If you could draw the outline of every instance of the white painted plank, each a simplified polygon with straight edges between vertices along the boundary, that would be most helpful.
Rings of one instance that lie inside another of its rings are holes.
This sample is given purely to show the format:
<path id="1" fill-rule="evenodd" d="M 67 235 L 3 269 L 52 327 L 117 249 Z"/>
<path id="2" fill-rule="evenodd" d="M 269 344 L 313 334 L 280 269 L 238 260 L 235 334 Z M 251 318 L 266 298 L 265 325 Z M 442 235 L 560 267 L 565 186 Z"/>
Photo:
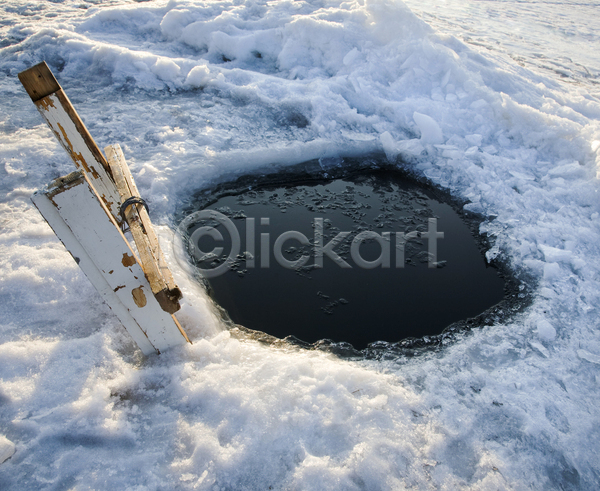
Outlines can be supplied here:
<path id="1" fill-rule="evenodd" d="M 104 163 L 100 161 L 101 155 L 99 150 L 89 135 L 63 91 L 60 90 L 35 102 L 36 107 L 55 135 L 59 142 L 71 157 L 78 169 L 85 173 L 95 189 L 117 222 L 120 223 L 121 219 L 119 212 L 120 202 L 119 194 L 112 179 L 107 173 Z"/>
<path id="2" fill-rule="evenodd" d="M 80 267 L 84 273 L 119 319 L 125 328 L 145 355 L 157 352 L 141 328 L 107 282 L 90 257 L 80 244 L 69 228 L 60 216 L 56 207 L 43 192 L 38 191 L 31 198 L 34 204 Z"/>
<path id="3" fill-rule="evenodd" d="M 42 62 L 18 74 L 19 79 L 40 113 L 55 135 L 60 143 L 71 157 L 77 168 L 85 173 L 95 189 L 113 215 L 116 221 L 120 224 L 119 207 L 119 195 L 111 178 L 108 163 L 64 91 L 45 62 Z"/>
<path id="4" fill-rule="evenodd" d="M 73 173 L 68 181 L 52 187 L 45 191 L 36 193 L 32 199 L 42 214 L 74 257 L 79 258 L 79 263 L 86 275 L 117 315 L 145 354 L 187 342 L 173 317 L 162 309 L 153 295 L 149 284 L 135 255 L 106 208 L 102 205 L 90 184 L 81 173 Z"/>

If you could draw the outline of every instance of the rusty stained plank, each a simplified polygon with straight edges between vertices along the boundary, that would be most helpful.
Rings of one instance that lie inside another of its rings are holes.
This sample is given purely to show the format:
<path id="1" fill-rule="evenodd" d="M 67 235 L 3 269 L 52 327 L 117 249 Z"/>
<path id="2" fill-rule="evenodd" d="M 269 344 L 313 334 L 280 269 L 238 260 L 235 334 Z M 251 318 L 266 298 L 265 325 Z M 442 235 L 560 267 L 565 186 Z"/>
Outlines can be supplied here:
<path id="1" fill-rule="evenodd" d="M 86 173 L 93 186 L 118 223 L 122 220 L 119 214 L 119 196 L 110 172 L 109 165 L 68 98 L 45 63 L 41 63 L 19 74 L 19 78 L 40 113 L 61 145 L 71 157 L 76 167 Z"/>
<path id="2" fill-rule="evenodd" d="M 137 211 L 142 224 L 146 232 L 153 254 L 158 257 L 159 268 L 164 279 L 169 289 L 174 290 L 178 288 L 173 278 L 163 254 L 149 216 L 145 208 L 141 205 L 136 205 L 135 210 Z M 141 196 L 132 176 L 121 149 L 120 145 L 116 144 L 104 148 L 109 160 L 113 158 L 117 160 L 125 178 L 127 185 L 122 191 L 129 194 L 126 199 L 132 196 Z M 123 200 L 123 195 L 120 187 L 117 188 Z"/>
<path id="3" fill-rule="evenodd" d="M 55 181 L 55 186 L 32 196 L 33 202 L 76 260 L 84 272 L 113 310 L 144 353 L 157 352 L 189 341 L 172 315 L 164 311 L 151 293 L 151 287 L 137 258 L 106 208 L 99 199 L 86 176 L 82 172 L 79 178 L 71 176 L 65 183 Z"/>
<path id="4" fill-rule="evenodd" d="M 182 297 L 181 291 L 175 283 L 161 249 L 150 219 L 144 206 L 140 204 L 134 204 L 125 209 L 125 218 L 128 223 L 140 257 L 142 265 L 152 288 L 153 293 L 164 310 L 172 314 L 180 309 L 179 301 Z M 122 202 L 134 196 L 139 197 L 139 192 L 133 180 L 120 146 L 116 144 L 104 148 Z"/>

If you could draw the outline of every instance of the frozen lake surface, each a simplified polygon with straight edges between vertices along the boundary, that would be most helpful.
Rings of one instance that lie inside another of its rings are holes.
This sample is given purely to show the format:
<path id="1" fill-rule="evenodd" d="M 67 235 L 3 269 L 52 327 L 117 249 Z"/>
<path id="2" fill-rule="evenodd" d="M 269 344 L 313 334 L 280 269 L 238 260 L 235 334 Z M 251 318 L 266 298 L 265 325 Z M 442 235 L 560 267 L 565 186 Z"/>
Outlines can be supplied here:
<path id="1" fill-rule="evenodd" d="M 586 490 L 600 488 L 599 425 L 600 200 L 597 173 L 600 160 L 599 19 L 595 2 L 457 1 L 259 1 L 38 1 L 0 0 L 0 261 L 0 455 L 12 457 L 0 464 L 0 489 L 183 489 L 218 490 L 531 489 Z M 176 232 L 175 214 L 197 191 L 259 173 L 284 171 L 301 162 L 319 160 L 324 167 L 373 154 L 385 155 L 388 164 L 426 179 L 466 204 L 463 209 L 485 217 L 478 231 L 489 243 L 485 258 L 504 262 L 518 279 L 518 291 L 531 293 L 531 303 L 515 316 L 460 335 L 437 350 L 410 357 L 391 352 L 369 360 L 349 360 L 284 344 L 265 344 L 240 331 L 228 331 L 207 293 L 198 284 Z M 194 343 L 145 360 L 28 199 L 35 190 L 74 169 L 18 82 L 17 73 L 46 59 L 101 148 L 120 142 L 185 298 L 179 317 Z"/>

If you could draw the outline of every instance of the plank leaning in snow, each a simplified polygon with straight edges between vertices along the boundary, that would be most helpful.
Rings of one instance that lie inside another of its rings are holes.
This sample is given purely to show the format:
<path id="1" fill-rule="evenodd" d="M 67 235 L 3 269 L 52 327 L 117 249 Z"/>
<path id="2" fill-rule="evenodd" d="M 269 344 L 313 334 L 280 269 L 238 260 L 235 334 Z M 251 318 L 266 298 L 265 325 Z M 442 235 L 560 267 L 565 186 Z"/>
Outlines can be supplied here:
<path id="1" fill-rule="evenodd" d="M 164 311 L 152 293 L 151 287 L 137 258 L 107 208 L 100 200 L 86 176 L 81 172 L 75 172 L 52 182 L 46 190 L 36 192 L 32 197 L 33 202 L 84 272 L 118 317 L 144 354 L 158 353 L 169 347 L 190 342 L 175 317 Z"/>
<path id="2" fill-rule="evenodd" d="M 119 146 L 109 147 L 114 169 L 119 173 L 120 188 L 118 191 L 111 167 L 99 149 L 46 63 L 43 62 L 19 74 L 19 79 L 58 140 L 72 158 L 76 166 L 85 173 L 92 186 L 110 211 L 115 221 L 121 225 L 120 203 L 133 196 L 140 196 L 130 173 Z M 140 212 L 137 206 L 128 207 L 129 221 L 138 222 L 141 217 L 141 227 L 137 225 L 131 228 L 136 244 L 140 250 L 142 265 L 152 287 L 152 292 L 164 310 L 172 314 L 180 309 L 179 301 L 182 297 L 181 292 L 173 280 L 156 238 L 149 218 L 146 212 Z"/>
<path id="3" fill-rule="evenodd" d="M 152 292 L 163 309 L 172 314 L 180 309 L 179 301 L 183 296 L 174 281 L 159 245 L 157 237 L 152 226 L 147 212 L 144 206 L 138 203 L 127 207 L 124 211 L 125 220 L 129 226 L 140 256 L 141 263 L 151 286 Z M 139 192 L 127 165 L 122 151 L 119 145 L 115 144 L 104 148 L 115 183 L 123 204 L 127 199 L 140 196 Z"/>
<path id="4" fill-rule="evenodd" d="M 22 72 L 18 75 L 21 82 L 44 119 L 60 143 L 71 157 L 77 168 L 85 173 L 100 197 L 112 214 L 116 222 L 120 224 L 121 220 L 119 213 L 119 194 L 110 175 L 109 165 L 78 115 L 67 96 L 46 64 L 43 62 Z"/>

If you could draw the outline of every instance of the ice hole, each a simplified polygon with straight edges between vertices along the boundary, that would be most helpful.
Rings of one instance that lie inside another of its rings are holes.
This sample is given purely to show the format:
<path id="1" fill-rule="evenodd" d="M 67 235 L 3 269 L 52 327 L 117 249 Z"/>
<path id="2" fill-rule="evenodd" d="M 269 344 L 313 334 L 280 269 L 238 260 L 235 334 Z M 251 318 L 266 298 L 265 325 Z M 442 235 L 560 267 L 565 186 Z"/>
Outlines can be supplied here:
<path id="1" fill-rule="evenodd" d="M 226 311 L 233 323 L 277 337 L 312 343 L 320 342 L 349 343 L 359 351 L 376 342 L 397 343 L 403 340 L 427 339 L 461 326 L 487 323 L 494 306 L 505 299 L 505 280 L 496 268 L 486 263 L 481 250 L 486 246 L 476 234 L 477 221 L 458 213 L 444 194 L 397 171 L 364 168 L 358 172 L 323 170 L 312 162 L 288 172 L 249 177 L 199 193 L 185 212 L 179 228 L 185 240 L 191 261 L 202 275 L 214 300 Z"/>

